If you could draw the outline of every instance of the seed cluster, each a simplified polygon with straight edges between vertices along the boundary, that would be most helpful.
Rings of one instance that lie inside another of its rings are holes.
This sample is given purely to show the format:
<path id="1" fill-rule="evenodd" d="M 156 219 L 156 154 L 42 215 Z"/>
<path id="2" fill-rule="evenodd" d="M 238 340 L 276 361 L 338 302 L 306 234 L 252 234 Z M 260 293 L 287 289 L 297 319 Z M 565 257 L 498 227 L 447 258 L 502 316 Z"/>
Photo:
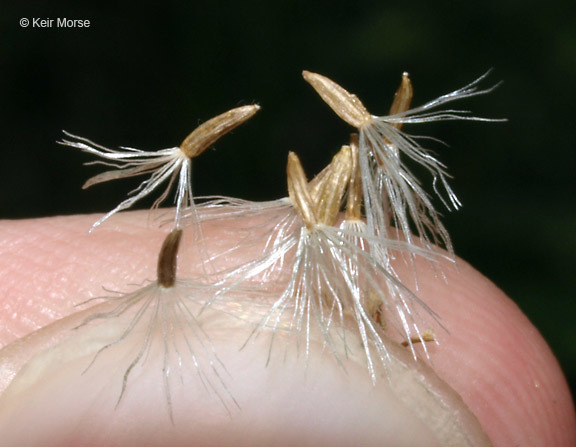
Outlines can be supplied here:
<path id="1" fill-rule="evenodd" d="M 388 368 L 390 362 L 389 337 L 395 338 L 416 356 L 415 344 L 420 343 L 427 354 L 426 344 L 436 341 L 430 327 L 422 327 L 422 315 L 438 318 L 401 280 L 397 265 L 405 261 L 415 270 L 415 259 L 421 257 L 436 265 L 441 259 L 455 261 L 451 241 L 430 196 L 410 169 L 410 164 L 421 164 L 433 177 L 433 188 L 448 208 L 458 208 L 459 202 L 449 185 L 446 167 L 415 137 L 401 130 L 405 124 L 445 120 L 498 121 L 470 116 L 468 112 L 437 109 L 449 102 L 490 92 L 495 88 L 479 89 L 478 85 L 485 75 L 467 86 L 410 110 L 413 92 L 408 74 L 404 73 L 387 116 L 373 116 L 357 97 L 325 76 L 305 71 L 303 77 L 339 117 L 355 130 L 326 168 L 309 181 L 296 153 L 290 152 L 287 164 L 287 198 L 266 202 L 250 202 L 228 197 L 195 203 L 192 193 L 192 161 L 223 135 L 248 120 L 261 108 L 256 104 L 230 110 L 202 124 L 177 147 L 151 152 L 131 148 L 109 149 L 67 133 L 61 144 L 95 155 L 114 168 L 90 179 L 84 187 L 110 180 L 141 175 L 150 175 L 128 198 L 94 224 L 93 229 L 115 214 L 166 184 L 154 207 L 165 200 L 174 185 L 176 209 L 172 227 L 159 254 L 157 281 L 142 290 L 111 299 L 117 304 L 113 311 L 93 315 L 84 325 L 130 313 L 134 315 L 126 331 L 99 350 L 97 355 L 122 342 L 139 326 L 146 327 L 147 339 L 124 372 L 122 394 L 133 368 L 142 362 L 158 329 L 165 349 L 179 356 L 196 356 L 199 351 L 209 358 L 205 366 L 218 377 L 209 385 L 226 405 L 235 401 L 227 392 L 209 336 L 202 328 L 202 312 L 243 294 L 254 295 L 268 306 L 256 322 L 250 340 L 265 332 L 290 331 L 308 356 L 315 334 L 319 334 L 324 345 L 339 361 L 348 351 L 347 334 L 351 331 L 362 340 L 363 357 L 373 384 L 379 379 L 378 368 Z M 178 276 L 176 263 L 182 232 L 215 222 L 248 222 L 247 226 L 238 225 L 239 245 L 233 249 L 241 252 L 244 244 L 259 244 L 260 250 L 241 264 L 226 267 L 198 282 Z M 191 304 L 202 302 L 200 312 L 193 312 Z M 166 394 L 171 413 L 169 385 L 166 379 Z"/>

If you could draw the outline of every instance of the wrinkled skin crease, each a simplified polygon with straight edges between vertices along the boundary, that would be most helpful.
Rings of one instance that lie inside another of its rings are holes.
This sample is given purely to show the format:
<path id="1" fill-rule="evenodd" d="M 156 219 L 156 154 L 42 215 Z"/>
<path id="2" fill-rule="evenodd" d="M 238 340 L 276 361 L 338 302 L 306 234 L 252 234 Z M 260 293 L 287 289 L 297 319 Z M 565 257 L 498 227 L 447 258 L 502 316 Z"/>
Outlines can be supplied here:
<path id="1" fill-rule="evenodd" d="M 219 358 L 227 365 L 222 380 L 240 408 L 222 392 L 221 400 L 192 373 L 181 380 L 174 361 L 169 381 L 174 421 L 170 420 L 166 395 L 162 344 L 153 345 L 142 368 L 135 367 L 122 399 L 116 408 L 127 360 L 135 349 L 123 343 L 103 353 L 85 373 L 86 367 L 94 357 L 94 350 L 79 337 L 69 337 L 70 329 L 92 311 L 80 310 L 73 305 L 104 293 L 101 288 L 128 291 L 139 287 L 126 285 L 154 278 L 155 258 L 165 232 L 142 225 L 148 221 L 139 211 L 118 216 L 90 236 L 86 232 L 95 216 L 77 216 L 2 223 L 1 279 L 4 291 L 0 319 L 1 369 L 0 385 L 4 390 L 21 366 L 59 338 L 82 346 L 69 349 L 53 363 L 37 360 L 0 399 L 0 436 L 16 445 L 116 445 L 379 445 L 386 440 L 393 445 L 432 445 L 430 428 L 407 405 L 397 405 L 399 399 L 383 380 L 373 388 L 361 361 L 353 357 L 345 362 L 345 370 L 316 342 L 307 361 L 290 347 L 295 344 L 281 334 L 276 336 L 272 359 L 266 367 L 270 338 L 264 333 L 242 351 L 238 350 L 250 332 L 245 322 L 252 317 L 230 318 L 230 311 L 208 315 L 207 328 Z M 436 330 L 438 344 L 428 345 L 433 369 L 466 402 L 496 446 L 521 445 L 571 446 L 576 443 L 572 400 L 556 361 L 536 330 L 504 294 L 461 259 L 455 267 L 444 265 L 447 282 L 440 280 L 425 262 L 418 266 L 419 296 L 439 314 L 446 331 Z M 234 245 L 235 228 L 205 228 L 206 246 L 215 252 Z M 184 274 L 197 268 L 197 259 L 187 251 L 181 258 Z M 234 252 L 220 261 L 224 266 L 251 257 L 251 253 Z M 113 333 L 126 325 L 119 318 L 110 326 Z M 71 316 L 40 332 L 34 330 L 67 316 Z M 35 381 L 34 367 L 43 372 Z M 409 284 L 413 275 L 406 271 L 404 276 Z M 85 337 L 101 333 L 96 328 Z M 183 366 L 194 372 L 193 364 Z"/>

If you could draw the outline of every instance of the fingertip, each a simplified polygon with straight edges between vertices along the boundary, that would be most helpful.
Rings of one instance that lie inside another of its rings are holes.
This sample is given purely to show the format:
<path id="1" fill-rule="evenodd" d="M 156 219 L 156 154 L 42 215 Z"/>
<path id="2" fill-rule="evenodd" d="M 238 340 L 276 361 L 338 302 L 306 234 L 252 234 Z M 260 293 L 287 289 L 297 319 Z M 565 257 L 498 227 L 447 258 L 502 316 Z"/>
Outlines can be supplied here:
<path id="1" fill-rule="evenodd" d="M 493 283 L 460 258 L 455 267 L 445 265 L 446 281 L 439 281 L 436 275 L 425 265 L 421 270 L 419 296 L 438 313 L 447 331 L 437 331 L 438 345 L 431 348 L 432 363 L 436 372 L 459 393 L 479 420 L 496 446 L 531 445 L 576 446 L 576 420 L 572 398 L 565 378 L 556 358 L 539 332 L 517 305 Z"/>

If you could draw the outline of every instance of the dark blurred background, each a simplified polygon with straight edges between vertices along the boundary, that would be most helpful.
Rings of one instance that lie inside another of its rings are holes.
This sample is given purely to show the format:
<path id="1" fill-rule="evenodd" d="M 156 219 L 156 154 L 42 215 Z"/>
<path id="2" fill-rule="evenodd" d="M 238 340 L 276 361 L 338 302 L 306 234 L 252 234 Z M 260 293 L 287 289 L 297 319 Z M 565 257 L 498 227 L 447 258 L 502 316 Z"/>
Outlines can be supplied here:
<path id="1" fill-rule="evenodd" d="M 411 128 L 416 134 L 429 134 L 448 142 L 451 147 L 434 146 L 455 177 L 452 185 L 464 204 L 462 211 L 445 216 L 458 253 L 509 293 L 542 332 L 560 360 L 574 390 L 576 386 L 576 306 L 574 274 L 576 243 L 575 185 L 576 2 L 508 0 L 466 1 L 304 1 L 180 2 L 165 0 L 152 7 L 143 2 L 66 4 L 61 1 L 2 3 L 0 19 L 0 217 L 10 219 L 108 211 L 138 182 L 123 181 L 81 190 L 84 180 L 101 169 L 81 166 L 91 157 L 55 144 L 64 129 L 110 147 L 125 145 L 151 150 L 177 145 L 197 124 L 230 108 L 258 102 L 264 109 L 250 122 L 221 140 L 195 163 L 194 184 L 195 194 L 223 194 L 258 200 L 285 196 L 285 162 L 288 149 L 299 152 L 309 176 L 317 172 L 346 140 L 351 129 L 337 118 L 301 78 L 302 68 L 326 74 L 362 98 L 372 113 L 386 114 L 402 72 L 409 71 L 416 89 L 414 106 L 465 85 L 492 67 L 494 71 L 484 85 L 505 81 L 495 93 L 459 104 L 483 117 L 508 117 L 509 123 L 441 123 Z M 90 28 L 76 29 L 20 27 L 22 17 L 89 19 Z"/>

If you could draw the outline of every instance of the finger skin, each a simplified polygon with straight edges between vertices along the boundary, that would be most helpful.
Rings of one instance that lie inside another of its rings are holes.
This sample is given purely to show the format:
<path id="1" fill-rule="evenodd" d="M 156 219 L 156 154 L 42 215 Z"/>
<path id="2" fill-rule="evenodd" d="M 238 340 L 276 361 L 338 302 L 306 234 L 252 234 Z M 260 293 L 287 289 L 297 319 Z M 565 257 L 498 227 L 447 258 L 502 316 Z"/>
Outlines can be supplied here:
<path id="1" fill-rule="evenodd" d="M 418 295 L 439 315 L 446 330 L 435 330 L 438 344 L 429 346 L 431 362 L 436 372 L 459 393 L 479 419 L 495 446 L 576 446 L 576 419 L 571 395 L 558 364 L 546 343 L 534 327 L 515 305 L 492 283 L 460 259 L 455 266 L 445 265 L 446 283 L 423 262 L 418 267 Z M 126 284 L 155 278 L 155 258 L 165 233 L 148 224 L 147 213 L 131 212 L 117 216 L 91 234 L 86 233 L 98 216 L 73 216 L 0 222 L 0 282 L 3 286 L 0 308 L 0 347 L 75 311 L 79 297 L 86 299 L 102 295 L 102 287 L 115 290 L 126 290 Z M 208 229 L 205 233 L 207 241 L 221 247 L 234 244 L 234 234 L 211 234 Z M 403 276 L 408 285 L 412 280 L 412 275 Z"/>

